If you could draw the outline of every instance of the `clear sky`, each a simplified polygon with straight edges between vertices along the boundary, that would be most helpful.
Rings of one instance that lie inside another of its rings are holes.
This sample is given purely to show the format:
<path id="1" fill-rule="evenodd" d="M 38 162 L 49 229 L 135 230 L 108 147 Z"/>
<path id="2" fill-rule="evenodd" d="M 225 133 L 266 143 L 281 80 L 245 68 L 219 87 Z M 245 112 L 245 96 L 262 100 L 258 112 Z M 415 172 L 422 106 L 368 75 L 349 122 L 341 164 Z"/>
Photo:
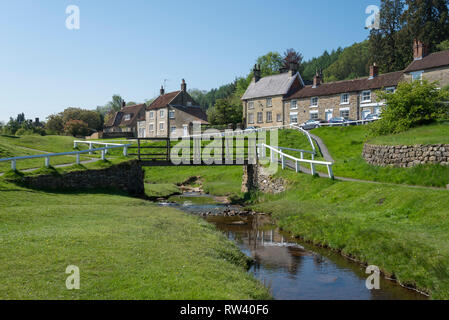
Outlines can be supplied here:
<path id="1" fill-rule="evenodd" d="M 246 75 L 258 56 L 271 51 L 283 52 L 288 48 L 293 48 L 303 53 L 305 60 L 319 55 L 324 51 L 347 46 L 367 38 L 369 32 L 363 28 L 368 15 L 364 12 L 368 5 L 378 5 L 380 0 L 279 0 L 275 1 L 239 0 L 183 0 L 127 0 L 0 0 L 0 121 L 5 121 L 23 111 L 28 119 L 38 117 L 44 119 L 50 114 L 59 112 L 69 106 L 93 109 L 108 102 L 113 94 L 119 94 L 127 101 L 142 102 L 157 95 L 165 78 L 168 91 L 178 90 L 182 79 L 186 79 L 188 87 L 208 90 L 230 82 L 236 77 Z M 80 30 L 70 30 L 66 28 L 66 7 L 72 4 L 80 8 Z"/>

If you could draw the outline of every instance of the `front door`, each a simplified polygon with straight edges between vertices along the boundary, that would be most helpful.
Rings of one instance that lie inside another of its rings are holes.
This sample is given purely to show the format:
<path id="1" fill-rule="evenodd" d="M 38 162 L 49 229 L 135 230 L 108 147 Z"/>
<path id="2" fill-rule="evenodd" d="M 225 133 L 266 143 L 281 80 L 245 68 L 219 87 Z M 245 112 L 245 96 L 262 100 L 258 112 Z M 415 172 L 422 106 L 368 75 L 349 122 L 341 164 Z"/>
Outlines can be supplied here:
<path id="1" fill-rule="evenodd" d="M 333 113 L 332 111 L 326 111 L 325 116 L 325 120 L 328 121 L 331 119 L 332 119 Z"/>
<path id="2" fill-rule="evenodd" d="M 184 136 L 188 136 L 189 132 L 188 131 L 188 125 L 184 125 L 183 128 L 183 134 Z"/>

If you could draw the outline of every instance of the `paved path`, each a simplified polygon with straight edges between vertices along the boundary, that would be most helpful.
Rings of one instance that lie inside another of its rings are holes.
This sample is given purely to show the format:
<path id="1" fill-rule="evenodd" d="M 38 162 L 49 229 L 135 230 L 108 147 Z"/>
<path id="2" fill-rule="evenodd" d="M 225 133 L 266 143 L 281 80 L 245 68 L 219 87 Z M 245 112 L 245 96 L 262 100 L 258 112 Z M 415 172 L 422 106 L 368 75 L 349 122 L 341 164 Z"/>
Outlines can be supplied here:
<path id="1" fill-rule="evenodd" d="M 327 147 L 324 143 L 321 138 L 309 132 L 309 133 L 312 138 L 316 143 L 317 144 L 319 149 L 325 160 L 331 162 L 335 162 L 334 160 L 330 154 Z"/>

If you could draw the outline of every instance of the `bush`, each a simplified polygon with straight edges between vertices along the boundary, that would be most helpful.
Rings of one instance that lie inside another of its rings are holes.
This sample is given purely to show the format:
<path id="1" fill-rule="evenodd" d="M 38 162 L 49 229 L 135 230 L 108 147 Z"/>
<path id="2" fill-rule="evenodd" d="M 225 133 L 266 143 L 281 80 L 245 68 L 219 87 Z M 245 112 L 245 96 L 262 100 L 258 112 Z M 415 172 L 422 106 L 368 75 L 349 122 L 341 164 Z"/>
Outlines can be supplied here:
<path id="1" fill-rule="evenodd" d="M 378 96 L 380 100 L 386 100 L 386 105 L 382 112 L 382 119 L 374 123 L 370 127 L 370 133 L 373 135 L 384 135 L 398 133 L 402 132 L 414 127 L 431 123 L 446 116 L 447 105 L 442 101 L 447 101 L 449 97 L 449 92 L 446 90 L 439 90 L 435 83 L 430 83 L 424 80 L 423 81 L 403 82 L 400 83 L 395 93 L 378 92 Z"/>
<path id="2" fill-rule="evenodd" d="M 88 135 L 89 131 L 88 124 L 83 121 L 79 120 L 70 120 L 65 124 L 64 128 L 64 132 L 69 135 L 75 136 L 84 136 Z"/>

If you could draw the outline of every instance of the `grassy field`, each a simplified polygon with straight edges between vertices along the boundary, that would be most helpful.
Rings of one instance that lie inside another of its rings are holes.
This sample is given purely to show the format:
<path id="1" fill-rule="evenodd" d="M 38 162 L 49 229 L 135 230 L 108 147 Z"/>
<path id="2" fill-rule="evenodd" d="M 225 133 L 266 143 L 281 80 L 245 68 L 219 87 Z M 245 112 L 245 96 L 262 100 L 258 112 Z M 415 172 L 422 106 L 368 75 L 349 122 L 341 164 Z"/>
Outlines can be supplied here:
<path id="1" fill-rule="evenodd" d="M 94 193 L 48 193 L 24 189 L 4 182 L 0 182 L 0 293 L 0 299 L 262 299 L 269 298 L 268 291 L 245 271 L 247 260 L 236 247 L 210 225 L 200 219 L 169 208 L 161 208 L 142 200 L 130 198 L 122 194 L 98 190 Z M 81 290 L 68 291 L 65 286 L 67 276 L 65 272 L 67 265 L 76 265 L 80 268 Z"/>
<path id="2" fill-rule="evenodd" d="M 417 287 L 430 293 L 433 299 L 449 299 L 449 191 L 386 185 L 381 184 L 377 185 L 355 182 L 345 182 L 313 177 L 306 175 L 298 175 L 290 171 L 279 171 L 278 175 L 290 181 L 289 191 L 279 195 L 260 195 L 259 202 L 253 205 L 254 210 L 271 214 L 279 226 L 316 244 L 324 245 L 365 262 L 376 265 L 405 284 Z"/>
<path id="3" fill-rule="evenodd" d="M 383 145 L 406 145 L 429 144 L 449 144 L 449 123 L 441 123 L 432 125 L 418 127 L 399 134 L 383 136 L 376 137 L 372 139 L 369 139 L 368 143 Z"/>
<path id="4" fill-rule="evenodd" d="M 449 167 L 437 165 L 421 165 L 411 168 L 380 167 L 369 165 L 362 157 L 363 144 L 368 140 L 368 126 L 350 126 L 348 127 L 326 127 L 315 129 L 312 132 L 321 138 L 328 148 L 330 153 L 335 160 L 334 173 L 337 176 L 391 183 L 417 185 L 441 187 L 445 187 L 449 182 Z M 420 130 L 426 131 L 425 127 Z"/>

